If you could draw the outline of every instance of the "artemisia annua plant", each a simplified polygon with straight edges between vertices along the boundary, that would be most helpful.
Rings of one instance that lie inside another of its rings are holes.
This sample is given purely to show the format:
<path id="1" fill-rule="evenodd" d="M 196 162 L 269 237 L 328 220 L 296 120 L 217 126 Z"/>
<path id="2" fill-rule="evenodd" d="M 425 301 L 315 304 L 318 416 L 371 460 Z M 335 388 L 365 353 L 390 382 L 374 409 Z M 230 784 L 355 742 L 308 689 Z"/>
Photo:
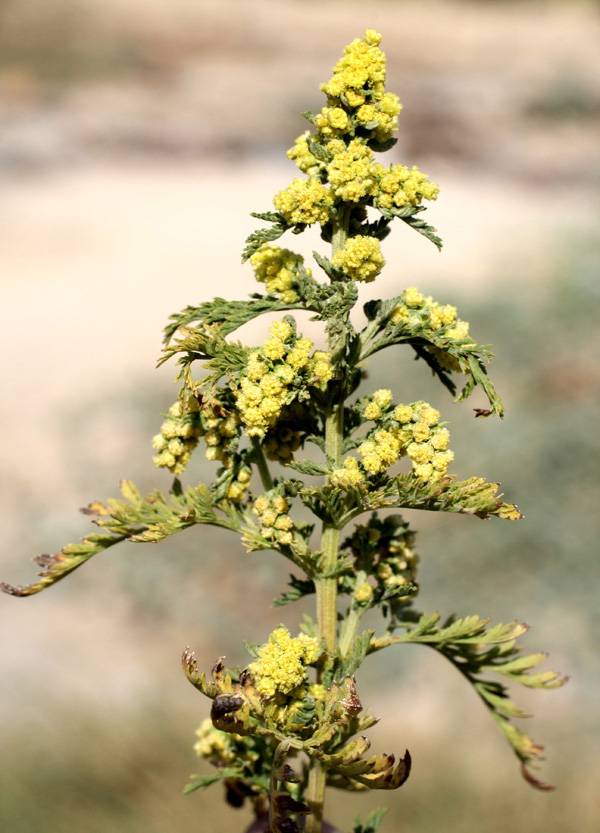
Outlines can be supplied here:
<path id="1" fill-rule="evenodd" d="M 274 197 L 274 211 L 252 215 L 267 224 L 247 239 L 243 257 L 263 291 L 238 302 L 215 298 L 170 317 L 162 360 L 177 359 L 181 389 L 154 440 L 155 464 L 175 475 L 168 495 L 157 490 L 143 497 L 131 482 L 122 483 L 123 499 L 92 503 L 87 510 L 100 530 L 40 561 L 43 571 L 37 584 L 2 589 L 17 596 L 31 595 L 57 582 L 93 556 L 122 541 L 157 542 L 198 524 L 211 524 L 239 535 L 244 552 L 269 551 L 289 560 L 294 572 L 277 606 L 314 598 L 316 610 L 296 636 L 281 624 L 260 645 L 252 646 L 246 668 L 227 668 L 218 659 L 207 677 L 190 649 L 183 653 L 183 669 L 192 685 L 211 701 L 210 715 L 197 731 L 196 753 L 213 765 L 212 774 L 194 777 L 188 791 L 222 781 L 230 804 L 252 803 L 257 816 L 252 831 L 320 833 L 324 828 L 324 800 L 328 786 L 344 790 L 397 789 L 408 779 L 411 755 L 372 754 L 365 732 L 377 721 L 360 700 L 358 670 L 368 655 L 407 643 L 424 643 L 444 655 L 472 685 L 520 761 L 524 775 L 534 786 L 546 787 L 530 773 L 542 749 L 510 721 L 525 714 L 508 699 L 506 682 L 541 688 L 558 687 L 562 681 L 555 673 L 533 671 L 545 655 L 522 656 L 516 642 L 527 629 L 522 624 L 494 625 L 476 615 L 456 618 L 418 612 L 414 605 L 419 588 L 415 533 L 397 510 L 418 509 L 516 521 L 521 513 L 498 494 L 498 485 L 477 477 L 457 479 L 447 423 L 431 403 L 402 399 L 402 379 L 390 374 L 388 388 L 371 390 L 364 370 L 375 353 L 404 346 L 452 393 L 462 400 L 481 387 L 490 405 L 476 410 L 476 416 L 502 415 L 502 406 L 486 371 L 491 349 L 475 342 L 453 304 L 432 299 L 410 285 L 393 298 L 365 303 L 363 325 L 358 330 L 349 316 L 359 301 L 360 285 L 375 280 L 385 265 L 382 244 L 394 224 L 405 234 L 412 229 L 440 248 L 436 232 L 422 217 L 425 201 L 436 200 L 439 188 L 415 167 L 375 161 L 393 147 L 401 105 L 396 95 L 385 90 L 386 63 L 378 32 L 369 31 L 346 47 L 329 80 L 320 87 L 327 100 L 319 114 L 303 113 L 310 125 L 288 152 L 300 174 Z M 301 255 L 273 243 L 287 232 L 298 234 L 317 224 L 324 244 L 310 268 Z M 230 337 L 240 326 L 265 313 L 277 313 L 262 344 L 248 347 Z M 212 483 L 185 483 L 186 466 L 200 448 L 217 469 Z M 323 328 L 323 350 L 300 332 L 293 310 L 307 311 Z M 375 833 L 384 811 L 376 811 L 354 833 Z M 381 627 L 363 629 L 362 616 L 376 607 L 381 615 Z"/>

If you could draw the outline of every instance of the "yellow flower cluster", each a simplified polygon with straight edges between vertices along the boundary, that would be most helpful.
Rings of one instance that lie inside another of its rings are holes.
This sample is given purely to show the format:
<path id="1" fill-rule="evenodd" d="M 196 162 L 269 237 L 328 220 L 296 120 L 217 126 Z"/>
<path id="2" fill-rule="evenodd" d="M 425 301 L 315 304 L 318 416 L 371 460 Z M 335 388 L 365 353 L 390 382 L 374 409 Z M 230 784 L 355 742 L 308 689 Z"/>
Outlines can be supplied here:
<path id="1" fill-rule="evenodd" d="M 245 495 L 249 487 L 251 478 L 251 472 L 250 468 L 243 467 L 237 474 L 228 487 L 227 498 L 236 503 L 240 503 Z"/>
<path id="2" fill-rule="evenodd" d="M 376 140 L 383 142 L 391 138 L 398 128 L 398 115 L 403 108 L 397 96 L 392 93 L 386 93 L 380 97 L 376 92 L 373 96 L 373 103 L 364 104 L 355 111 L 355 118 L 359 125 L 369 130 L 374 130 L 374 135 Z"/>
<path id="3" fill-rule="evenodd" d="M 282 249 L 278 246 L 265 243 L 250 257 L 250 262 L 254 270 L 256 281 L 265 283 L 268 294 L 274 294 L 279 293 L 282 301 L 286 303 L 294 303 L 298 300 L 299 296 L 296 290 L 298 270 L 300 265 L 304 264 L 304 258 L 287 249 Z M 311 276 L 311 271 L 307 269 L 307 275 Z"/>
<path id="4" fill-rule="evenodd" d="M 293 519 L 288 515 L 289 507 L 289 502 L 283 495 L 270 496 L 266 494 L 258 497 L 253 506 L 253 511 L 256 515 L 261 526 L 261 535 L 265 538 L 283 546 L 289 546 L 293 540 Z"/>
<path id="5" fill-rule="evenodd" d="M 425 323 L 427 327 L 436 332 L 444 328 L 444 332 L 440 334 L 449 341 L 461 340 L 469 337 L 469 324 L 457 317 L 456 307 L 449 305 L 441 305 L 430 296 L 425 296 L 412 286 L 401 294 L 401 303 L 393 310 L 390 320 L 392 324 L 409 323 L 407 324 Z M 440 365 L 446 370 L 460 372 L 460 366 L 456 358 L 448 354 L 441 348 L 430 345 L 426 348 L 433 354 Z"/>
<path id="6" fill-rule="evenodd" d="M 345 99 L 351 107 L 361 106 L 365 100 L 364 90 L 367 88 L 374 93 L 383 95 L 386 75 L 386 61 L 384 53 L 378 48 L 382 35 L 372 30 L 367 30 L 363 39 L 356 39 L 345 48 L 344 54 L 333 69 L 333 76 L 329 81 L 321 85 L 321 89 L 328 97 Z"/>
<path id="7" fill-rule="evenodd" d="M 365 418 L 381 424 L 370 431 L 358 448 L 362 461 L 349 456 L 344 462 L 344 468 L 333 472 L 331 478 L 332 484 L 344 488 L 359 485 L 364 479 L 364 473 L 375 475 L 383 473 L 406 454 L 411 460 L 414 474 L 425 481 L 435 482 L 445 475 L 448 466 L 454 457 L 453 452 L 448 450 L 449 432 L 444 426 L 439 424 L 439 412 L 427 403 L 421 401 L 408 405 L 401 404 L 392 409 L 392 395 L 390 390 L 378 390 L 364 405 L 363 414 Z"/>
<path id="8" fill-rule="evenodd" d="M 402 444 L 397 432 L 381 429 L 371 434 L 359 447 L 358 450 L 362 457 L 362 464 L 365 470 L 370 474 L 378 474 L 383 472 L 395 463 L 400 458 L 402 449 Z"/>
<path id="9" fill-rule="evenodd" d="M 354 593 L 354 600 L 360 604 L 364 604 L 368 603 L 371 598 L 373 594 L 373 587 L 366 581 L 360 584 L 355 588 Z"/>
<path id="10" fill-rule="evenodd" d="M 328 98 L 327 105 L 312 119 L 317 130 L 317 142 L 326 148 L 327 155 L 314 156 L 310 148 L 310 131 L 303 132 L 287 154 L 308 177 L 307 181 L 296 179 L 275 197 L 275 206 L 290 224 L 327 223 L 337 203 L 347 202 L 378 207 L 383 211 L 408 206 L 417 206 L 425 199 L 432 200 L 437 198 L 439 188 L 415 167 L 411 169 L 401 165 L 382 166 L 374 161 L 372 149 L 377 150 L 391 139 L 396 130 L 401 104 L 394 94 L 385 92 L 385 55 L 379 48 L 381 34 L 369 29 L 362 38 L 352 41 L 334 69 L 332 78 L 320 87 Z M 374 264 L 365 265 L 362 258 L 358 267 L 349 264 L 345 274 L 356 280 L 372 281 L 384 263 L 379 253 Z"/>
<path id="11" fill-rule="evenodd" d="M 335 486 L 345 489 L 358 486 L 365 481 L 364 472 L 360 469 L 358 460 L 353 457 L 349 457 L 344 460 L 343 468 L 334 470 L 331 475 L 330 482 Z"/>
<path id="12" fill-rule="evenodd" d="M 197 756 L 208 760 L 218 765 L 227 765 L 233 763 L 237 757 L 233 745 L 233 736 L 214 727 L 209 717 L 202 722 L 200 726 L 196 731 L 197 740 L 194 746 L 194 750 Z"/>
<path id="13" fill-rule="evenodd" d="M 415 165 L 410 169 L 401 165 L 391 165 L 387 169 L 376 163 L 373 167 L 378 180 L 378 191 L 374 198 L 374 204 L 378 207 L 384 209 L 400 208 L 408 205 L 419 206 L 423 199 L 436 200 L 439 193 L 439 187 L 434 183 L 428 181 L 427 175 L 420 172 Z"/>
<path id="14" fill-rule="evenodd" d="M 412 461 L 413 473 L 418 477 L 426 481 L 435 482 L 445 475 L 449 464 L 454 458 L 453 452 L 448 449 L 449 437 L 449 432 L 443 425 L 439 425 L 439 411 L 433 408 L 426 402 L 421 401 L 408 405 L 399 405 L 394 409 L 393 416 L 400 426 L 399 435 L 406 453 Z"/>
<path id="15" fill-rule="evenodd" d="M 208 405 L 202 408 L 205 416 L 204 422 L 207 429 L 204 438 L 207 445 L 206 454 L 207 459 L 221 462 L 225 468 L 230 468 L 231 460 L 228 454 L 230 444 L 233 438 L 238 437 L 241 421 L 239 415 L 233 412 L 223 414 L 219 405 L 216 402 L 214 406 Z"/>
<path id="16" fill-rule="evenodd" d="M 310 225 L 316 223 L 324 224 L 328 222 L 333 202 L 331 191 L 327 188 L 315 177 L 311 176 L 308 180 L 294 179 L 288 187 L 277 194 L 274 198 L 274 206 L 284 217 L 289 225 L 303 224 Z"/>
<path id="17" fill-rule="evenodd" d="M 370 400 L 366 405 L 364 411 L 365 418 L 371 420 L 376 420 L 381 416 L 383 412 L 389 408 L 392 402 L 392 394 L 391 390 L 385 389 L 382 389 L 375 391 Z"/>
<path id="18" fill-rule="evenodd" d="M 384 142 L 392 137 L 398 126 L 398 115 L 402 108 L 397 96 L 391 93 L 385 93 L 386 63 L 385 54 L 378 48 L 382 35 L 369 29 L 363 38 L 355 40 L 345 48 L 345 53 L 334 69 L 332 79 L 321 85 L 321 89 L 328 97 L 328 104 L 315 119 L 315 124 L 321 136 L 327 139 L 351 132 L 353 126 L 371 132 L 376 141 Z M 350 118 L 344 108 L 351 110 Z"/>
<path id="19" fill-rule="evenodd" d="M 332 264 L 353 280 L 357 281 L 372 282 L 380 272 L 386 261 L 381 253 L 379 241 L 376 237 L 358 235 L 348 239 L 344 247 L 336 252 L 332 259 Z"/>
<path id="20" fill-rule="evenodd" d="M 327 164 L 327 175 L 335 196 L 344 201 L 352 201 L 357 202 L 377 192 L 377 185 L 376 168 L 371 150 L 365 143 L 358 139 L 354 139 L 347 145 L 341 140 L 333 140 L 328 144 L 328 148 L 334 155 L 332 160 Z"/>
<path id="21" fill-rule="evenodd" d="M 256 690 L 264 697 L 273 697 L 277 694 L 288 695 L 307 681 L 306 666 L 316 661 L 319 656 L 319 644 L 317 640 L 301 633 L 297 638 L 292 638 L 288 630 L 283 626 L 273 630 L 268 642 L 259 649 L 258 658 L 248 668 L 254 679 Z"/>
<path id="22" fill-rule="evenodd" d="M 410 287 L 402 292 L 400 304 L 395 308 L 390 317 L 391 323 L 396 324 L 407 322 L 411 323 L 425 319 L 428 327 L 435 331 L 454 324 L 445 334 L 450 338 L 463 338 L 467 336 L 469 327 L 468 323 L 457 318 L 457 308 L 450 305 L 441 305 L 430 296 L 425 296 L 414 287 Z M 414 309 L 419 312 L 418 317 L 411 313 Z"/>
<path id="23" fill-rule="evenodd" d="M 330 138 L 341 135 L 348 132 L 351 127 L 351 123 L 347 113 L 342 107 L 336 106 L 325 106 L 320 113 L 314 116 L 314 123 L 321 135 L 326 138 Z"/>
<path id="24" fill-rule="evenodd" d="M 291 160 L 295 161 L 297 167 L 305 173 L 312 175 L 317 175 L 321 169 L 322 165 L 316 157 L 311 152 L 308 145 L 308 140 L 311 135 L 310 130 L 307 130 L 296 139 L 294 146 L 287 151 L 287 157 Z"/>
<path id="25" fill-rule="evenodd" d="M 200 406 L 197 400 L 190 396 L 185 406 L 178 400 L 169 410 L 167 418 L 162 424 L 160 433 L 154 436 L 152 440 L 153 448 L 159 453 L 152 459 L 157 467 L 167 467 L 175 476 L 183 473 L 200 438 L 205 433 L 200 420 Z"/>
<path id="26" fill-rule="evenodd" d="M 333 372 L 328 353 L 316 350 L 311 358 L 313 343 L 307 338 L 297 337 L 291 325 L 284 319 L 271 325 L 270 334 L 262 348 L 258 348 L 250 353 L 246 370 L 246 376 L 241 379 L 236 395 L 236 404 L 248 435 L 263 438 L 276 424 L 283 408 L 294 400 L 300 390 L 310 385 L 323 385 L 332 378 Z"/>

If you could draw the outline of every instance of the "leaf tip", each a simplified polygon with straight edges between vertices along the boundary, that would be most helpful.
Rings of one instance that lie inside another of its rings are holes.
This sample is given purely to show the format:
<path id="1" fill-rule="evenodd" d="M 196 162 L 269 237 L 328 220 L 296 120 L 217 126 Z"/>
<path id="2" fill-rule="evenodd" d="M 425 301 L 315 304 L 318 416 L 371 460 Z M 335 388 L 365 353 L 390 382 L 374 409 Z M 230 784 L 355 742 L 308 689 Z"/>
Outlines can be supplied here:
<path id="1" fill-rule="evenodd" d="M 534 776 L 530 770 L 523 764 L 521 766 L 521 774 L 526 782 L 536 789 L 547 792 L 554 791 L 557 787 L 548 783 L 543 782 Z M 540 746 L 537 748 L 541 751 L 544 748 Z"/>

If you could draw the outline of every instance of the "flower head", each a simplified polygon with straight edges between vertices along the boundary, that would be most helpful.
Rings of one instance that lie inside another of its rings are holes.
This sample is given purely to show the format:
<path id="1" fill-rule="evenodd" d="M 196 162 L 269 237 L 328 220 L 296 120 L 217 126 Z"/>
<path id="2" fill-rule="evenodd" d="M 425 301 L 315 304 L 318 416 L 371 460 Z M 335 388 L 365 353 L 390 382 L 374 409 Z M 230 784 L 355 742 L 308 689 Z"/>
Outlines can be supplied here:
<path id="1" fill-rule="evenodd" d="M 307 681 L 306 666 L 316 661 L 319 655 L 319 645 L 317 640 L 302 634 L 294 639 L 285 627 L 281 626 L 270 635 L 269 641 L 259 649 L 257 660 L 249 666 L 249 671 L 253 675 L 258 693 L 265 697 L 274 697 L 277 693 L 287 695 Z"/>
<path id="2" fill-rule="evenodd" d="M 358 235 L 348 239 L 344 247 L 337 252 L 332 258 L 333 265 L 338 268 L 347 276 L 353 280 L 357 281 L 372 282 L 380 272 L 386 261 L 381 253 L 379 241 L 376 237 Z"/>

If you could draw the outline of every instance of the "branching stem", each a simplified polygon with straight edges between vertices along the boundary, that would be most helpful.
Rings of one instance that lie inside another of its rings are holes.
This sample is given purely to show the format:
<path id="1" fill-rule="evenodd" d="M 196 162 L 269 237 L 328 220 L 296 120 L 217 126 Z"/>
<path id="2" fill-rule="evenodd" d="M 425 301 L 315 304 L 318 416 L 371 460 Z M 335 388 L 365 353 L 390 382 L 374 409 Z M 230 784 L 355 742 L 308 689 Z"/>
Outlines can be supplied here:
<path id="1" fill-rule="evenodd" d="M 320 682 L 328 663 L 331 663 L 337 644 L 337 600 L 338 580 L 336 575 L 316 579 L 317 621 L 317 637 L 325 642 L 327 657 L 320 669 L 318 678 Z M 307 792 L 307 801 L 312 811 L 306 821 L 305 833 L 321 833 L 323 822 L 323 809 L 326 786 L 326 769 L 322 763 L 312 759 Z M 343 402 L 338 402 L 332 406 L 326 418 L 325 431 L 325 453 L 329 469 L 341 468 L 343 433 Z M 335 569 L 339 555 L 340 526 L 324 522 L 322 530 L 323 572 L 330 573 Z M 333 226 L 332 241 L 332 256 L 344 246 L 348 237 L 350 211 L 346 206 Z M 329 345 L 332 353 L 344 347 L 337 340 Z"/>

